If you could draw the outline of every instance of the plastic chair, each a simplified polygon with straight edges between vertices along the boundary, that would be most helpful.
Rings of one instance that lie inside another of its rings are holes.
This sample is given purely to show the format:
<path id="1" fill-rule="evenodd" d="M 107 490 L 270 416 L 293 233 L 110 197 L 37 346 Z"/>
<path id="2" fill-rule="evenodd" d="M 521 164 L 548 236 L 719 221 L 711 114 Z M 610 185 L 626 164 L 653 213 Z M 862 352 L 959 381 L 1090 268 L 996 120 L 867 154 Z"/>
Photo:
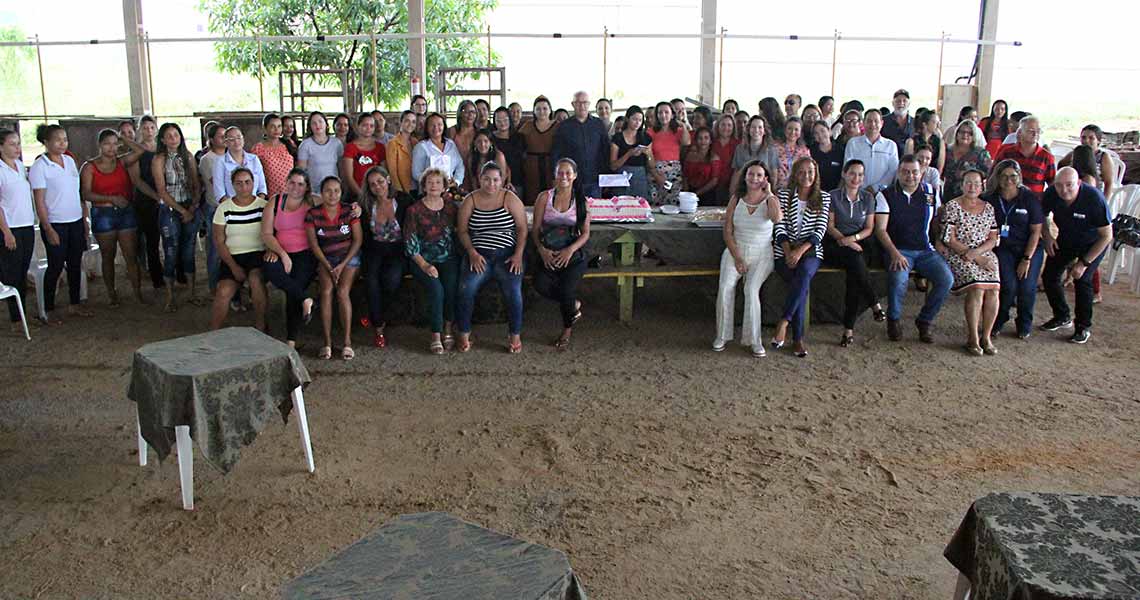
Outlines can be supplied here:
<path id="1" fill-rule="evenodd" d="M 39 232 L 38 224 L 35 229 L 35 242 L 32 261 L 29 270 L 34 282 L 36 289 L 38 315 L 41 320 L 47 320 L 47 313 L 44 302 L 45 279 L 47 267 L 46 248 Z M 85 269 L 81 268 L 80 287 L 80 298 L 85 301 L 88 297 L 87 275 Z M 82 263 L 86 265 L 88 255 L 92 252 L 99 254 L 98 244 L 94 244 L 85 252 Z M 101 259 L 95 262 L 101 266 Z M 57 279 L 56 286 L 59 283 Z"/>
<path id="2" fill-rule="evenodd" d="M 15 298 L 17 305 L 26 340 L 30 341 L 30 336 L 25 313 L 20 295 L 15 288 L 0 283 L 0 300 L 11 298 Z"/>
<path id="3" fill-rule="evenodd" d="M 1110 247 L 1105 258 L 1105 263 L 1109 268 L 1107 281 L 1110 285 L 1114 283 L 1118 275 L 1124 274 L 1132 279 L 1131 283 L 1134 290 L 1140 279 L 1140 274 L 1136 273 L 1136 248 L 1123 245 L 1118 248 Z M 1109 204 L 1110 216 L 1114 217 L 1118 214 L 1125 214 L 1133 216 L 1140 216 L 1140 185 L 1130 184 L 1120 188 L 1114 192 L 1112 200 Z"/>

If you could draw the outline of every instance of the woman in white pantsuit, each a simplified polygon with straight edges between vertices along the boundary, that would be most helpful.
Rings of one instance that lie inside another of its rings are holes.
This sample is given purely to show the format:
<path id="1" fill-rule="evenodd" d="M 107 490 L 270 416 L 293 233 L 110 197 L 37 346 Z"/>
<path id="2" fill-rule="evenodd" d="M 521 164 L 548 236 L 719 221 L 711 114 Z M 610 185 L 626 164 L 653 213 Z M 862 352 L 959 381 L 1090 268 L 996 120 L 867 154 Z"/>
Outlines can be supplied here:
<path id="1" fill-rule="evenodd" d="M 745 280 L 745 298 L 741 345 L 752 347 L 753 356 L 762 358 L 765 354 L 761 337 L 761 313 L 760 288 L 774 269 L 773 246 L 773 225 L 782 218 L 779 200 L 772 190 L 769 170 L 763 162 L 754 160 L 744 165 L 726 210 L 724 229 L 725 250 L 722 256 L 717 304 L 717 336 L 712 345 L 714 351 L 723 351 L 734 335 L 734 310 L 737 284 L 743 276 Z"/>

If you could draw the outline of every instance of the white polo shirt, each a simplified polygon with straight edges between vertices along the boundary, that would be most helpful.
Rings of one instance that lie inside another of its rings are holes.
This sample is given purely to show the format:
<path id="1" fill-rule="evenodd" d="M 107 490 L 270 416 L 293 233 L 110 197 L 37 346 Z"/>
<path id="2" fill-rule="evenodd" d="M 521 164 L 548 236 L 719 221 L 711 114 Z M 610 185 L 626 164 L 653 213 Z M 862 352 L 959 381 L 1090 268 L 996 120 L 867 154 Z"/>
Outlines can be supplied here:
<path id="1" fill-rule="evenodd" d="M 69 155 L 62 155 L 63 165 L 62 167 L 44 154 L 37 158 L 30 169 L 28 178 L 32 190 L 45 190 L 45 203 L 47 210 L 49 223 L 69 223 L 84 218 L 80 196 L 80 178 L 75 162 Z"/>
<path id="2" fill-rule="evenodd" d="M 14 169 L 0 159 L 0 208 L 3 212 L 5 220 L 9 228 L 34 226 L 35 217 L 34 204 L 30 185 L 25 175 L 25 169 L 21 161 L 17 161 L 17 168 Z"/>

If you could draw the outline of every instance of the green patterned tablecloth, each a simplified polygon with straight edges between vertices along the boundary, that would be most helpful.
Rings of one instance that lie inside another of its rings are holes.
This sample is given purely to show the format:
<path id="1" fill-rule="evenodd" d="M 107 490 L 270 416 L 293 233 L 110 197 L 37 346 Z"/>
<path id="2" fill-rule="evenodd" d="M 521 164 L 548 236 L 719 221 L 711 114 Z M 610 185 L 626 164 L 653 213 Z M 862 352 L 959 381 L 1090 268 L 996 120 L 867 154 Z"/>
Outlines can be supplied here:
<path id="1" fill-rule="evenodd" d="M 994 493 L 979 499 L 974 503 L 943 554 L 972 584 L 971 600 L 1140 600 L 1140 498 L 1123 496 L 1095 496 L 1037 493 Z"/>
<path id="2" fill-rule="evenodd" d="M 311 377 L 297 353 L 286 345 L 252 328 L 229 328 L 207 333 L 148 344 L 134 353 L 128 397 L 138 405 L 139 423 L 143 438 L 156 452 L 160 460 L 169 455 L 175 441 L 174 426 L 187 425 L 203 457 L 222 472 L 229 472 L 239 459 L 241 448 L 250 444 L 272 419 L 279 415 L 285 421 L 292 407 L 291 394 L 295 388 L 310 383 Z"/>
<path id="3" fill-rule="evenodd" d="M 369 599 L 386 600 L 586 600 L 586 594 L 562 552 L 507 536 L 461 520 L 446 513 L 435 512 L 401 515 L 286 585 L 282 591 L 283 598 L 294 600 Z"/>

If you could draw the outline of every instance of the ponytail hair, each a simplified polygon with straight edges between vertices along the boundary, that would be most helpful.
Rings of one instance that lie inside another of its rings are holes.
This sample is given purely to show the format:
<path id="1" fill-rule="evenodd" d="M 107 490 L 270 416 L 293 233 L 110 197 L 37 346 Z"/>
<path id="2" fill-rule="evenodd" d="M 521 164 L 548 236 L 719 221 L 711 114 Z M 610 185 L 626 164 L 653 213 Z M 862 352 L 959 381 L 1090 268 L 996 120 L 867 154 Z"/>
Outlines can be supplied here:
<path id="1" fill-rule="evenodd" d="M 54 136 L 56 132 L 63 131 L 63 128 L 57 124 L 42 124 L 37 126 L 36 133 L 36 139 L 42 144 L 46 145 L 49 139 L 50 139 Z"/>

